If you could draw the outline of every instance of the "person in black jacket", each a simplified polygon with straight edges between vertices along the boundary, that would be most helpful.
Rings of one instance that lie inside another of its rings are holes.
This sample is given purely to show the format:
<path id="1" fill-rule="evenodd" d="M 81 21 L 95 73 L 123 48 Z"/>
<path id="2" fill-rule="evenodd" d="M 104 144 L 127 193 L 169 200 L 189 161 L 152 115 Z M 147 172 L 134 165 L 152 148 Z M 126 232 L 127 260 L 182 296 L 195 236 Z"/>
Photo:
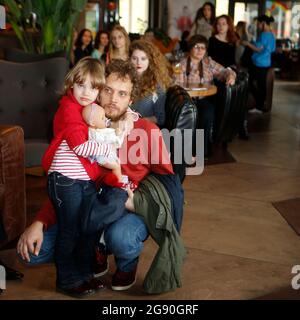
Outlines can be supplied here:
<path id="1" fill-rule="evenodd" d="M 213 36 L 209 40 L 208 51 L 208 55 L 214 60 L 225 67 L 229 67 L 235 65 L 235 56 L 236 44 L 238 39 L 234 30 L 233 22 L 231 17 L 227 15 L 222 15 L 217 18 L 214 24 L 213 29 Z"/>

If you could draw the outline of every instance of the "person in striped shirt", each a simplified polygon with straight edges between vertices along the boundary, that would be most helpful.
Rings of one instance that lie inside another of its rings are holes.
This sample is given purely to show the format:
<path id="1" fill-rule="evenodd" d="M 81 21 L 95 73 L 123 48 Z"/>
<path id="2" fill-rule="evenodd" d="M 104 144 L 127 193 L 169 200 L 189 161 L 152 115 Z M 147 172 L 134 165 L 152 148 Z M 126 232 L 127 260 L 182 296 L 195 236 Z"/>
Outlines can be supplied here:
<path id="1" fill-rule="evenodd" d="M 55 262 L 57 273 L 56 287 L 58 291 L 69 295 L 80 296 L 92 293 L 105 287 L 102 282 L 93 278 L 91 271 L 92 266 L 91 262 L 94 252 L 98 234 L 85 234 L 81 229 L 81 225 L 84 218 L 86 207 L 90 206 L 91 200 L 97 194 L 96 181 L 102 173 L 101 168 L 97 162 L 92 163 L 89 158 L 101 156 L 108 158 L 112 158 L 112 148 L 110 144 L 102 143 L 88 139 L 88 126 L 82 116 L 83 108 L 95 102 L 104 83 L 104 69 L 101 63 L 95 59 L 87 57 L 78 62 L 76 66 L 66 75 L 63 94 L 59 107 L 55 115 L 53 127 L 54 131 L 54 137 L 44 155 L 42 161 L 44 170 L 48 173 L 48 194 L 56 213 L 58 225 L 58 232 L 56 240 Z M 114 191 L 118 198 L 120 191 L 125 206 L 127 195 L 126 191 L 119 189 Z M 118 220 L 119 216 L 108 218 Z M 120 167 L 119 161 L 114 164 Z M 100 209 L 99 214 L 103 214 Z"/>

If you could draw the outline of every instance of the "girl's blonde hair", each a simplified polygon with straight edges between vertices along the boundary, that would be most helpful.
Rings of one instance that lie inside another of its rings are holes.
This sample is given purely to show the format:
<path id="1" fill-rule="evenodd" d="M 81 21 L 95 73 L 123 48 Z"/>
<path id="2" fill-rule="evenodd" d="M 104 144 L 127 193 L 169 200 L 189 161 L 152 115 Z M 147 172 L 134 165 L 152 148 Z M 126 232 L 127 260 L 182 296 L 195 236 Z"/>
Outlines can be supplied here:
<path id="1" fill-rule="evenodd" d="M 170 77 L 170 66 L 168 61 L 156 46 L 149 42 L 144 40 L 135 40 L 131 44 L 129 52 L 131 58 L 134 51 L 137 50 L 143 51 L 146 55 L 149 61 L 149 65 L 147 69 L 142 73 L 140 80 L 140 94 L 138 99 L 141 99 L 156 92 L 158 86 L 160 86 L 164 91 L 168 89 L 172 81 Z"/>
<path id="2" fill-rule="evenodd" d="M 105 69 L 103 65 L 99 60 L 89 57 L 85 57 L 78 62 L 67 74 L 65 78 L 63 92 L 62 94 L 65 95 L 73 86 L 76 83 L 80 84 L 85 82 L 87 75 L 89 75 L 91 79 L 92 86 L 100 90 L 105 82 Z"/>
<path id="3" fill-rule="evenodd" d="M 115 49 L 112 42 L 112 35 L 114 31 L 118 31 L 122 33 L 124 35 L 125 39 L 125 49 L 128 56 L 129 51 L 130 41 L 128 34 L 124 27 L 120 26 L 122 25 L 117 25 L 111 30 L 110 35 L 109 50 L 109 54 L 110 60 L 114 59 L 114 51 Z"/>

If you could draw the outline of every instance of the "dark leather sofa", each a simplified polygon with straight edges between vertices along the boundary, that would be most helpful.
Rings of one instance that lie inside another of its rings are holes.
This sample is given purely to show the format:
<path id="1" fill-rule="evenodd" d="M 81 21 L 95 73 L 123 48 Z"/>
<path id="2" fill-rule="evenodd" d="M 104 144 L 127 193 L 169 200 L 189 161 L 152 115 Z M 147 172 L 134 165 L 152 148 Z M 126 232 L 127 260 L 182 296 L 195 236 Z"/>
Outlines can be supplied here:
<path id="1" fill-rule="evenodd" d="M 55 112 L 58 106 L 58 102 L 63 83 L 63 80 L 68 69 L 68 63 L 66 59 L 61 57 L 57 57 L 40 61 L 27 63 L 18 63 L 0 60 L 0 124 L 21 126 L 24 130 L 25 144 L 25 163 L 27 167 L 39 166 L 41 162 L 41 158 L 51 138 L 52 120 Z"/>
<path id="2" fill-rule="evenodd" d="M 227 86 L 223 83 L 219 82 L 216 82 L 218 89 L 216 97 L 215 137 L 215 141 L 218 143 L 223 143 L 225 144 L 231 141 L 238 133 L 240 129 L 243 124 L 247 111 L 248 89 L 248 73 L 241 71 L 237 73 L 236 83 L 232 86 Z"/>
<path id="3" fill-rule="evenodd" d="M 175 148 L 174 141 L 176 141 L 176 134 L 182 135 L 184 129 L 193 129 L 193 135 L 195 135 L 196 126 L 197 120 L 197 109 L 189 95 L 182 87 L 176 85 L 168 89 L 166 99 L 165 105 L 166 117 L 166 122 L 164 127 L 170 131 L 174 129 L 178 130 L 175 134 L 175 139 L 171 140 L 170 147 L 171 159 L 172 159 L 174 171 L 179 175 L 182 182 L 185 176 L 187 163 L 183 162 L 182 164 L 178 164 L 174 163 L 174 152 Z M 184 147 L 187 150 L 192 150 L 193 140 L 193 139 L 187 141 L 182 141 L 182 151 L 184 151 Z M 182 158 L 184 161 L 184 156 L 183 152 L 182 153 Z M 183 146 L 183 142 L 187 143 Z"/>

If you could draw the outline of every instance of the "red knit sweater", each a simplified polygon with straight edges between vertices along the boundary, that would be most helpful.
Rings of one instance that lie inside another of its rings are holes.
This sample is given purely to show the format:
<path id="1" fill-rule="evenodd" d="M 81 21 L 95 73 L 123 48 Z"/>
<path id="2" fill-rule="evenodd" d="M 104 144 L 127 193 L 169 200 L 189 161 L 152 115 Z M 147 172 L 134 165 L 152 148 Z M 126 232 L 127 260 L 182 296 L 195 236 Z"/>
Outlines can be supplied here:
<path id="1" fill-rule="evenodd" d="M 168 158 L 168 153 L 162 137 L 161 133 L 156 125 L 144 119 L 140 119 L 134 123 L 134 129 L 143 129 L 144 134 L 140 135 L 138 130 L 132 130 L 128 137 L 125 140 L 119 152 L 120 162 L 121 160 L 122 173 L 128 176 L 130 180 L 136 182 L 137 184 L 147 176 L 151 172 L 162 174 L 173 174 L 172 164 L 170 162 Z M 47 199 L 40 210 L 37 214 L 34 220 L 42 222 L 45 229 L 56 223 L 56 217 L 55 212 L 49 199 Z M 102 171 L 102 177 L 99 177 L 98 182 L 101 180 L 107 170 L 103 168 Z M 131 159 L 135 163 L 129 163 Z M 133 155 L 137 154 L 138 159 Z M 142 162 L 138 160 L 142 158 Z"/>
<path id="2" fill-rule="evenodd" d="M 71 92 L 61 98 L 59 107 L 55 115 L 53 127 L 54 133 L 54 137 L 44 155 L 42 160 L 42 164 L 45 171 L 48 172 L 57 149 L 63 140 L 66 140 L 70 149 L 72 149 L 88 141 L 88 127 L 82 116 L 82 107 L 76 100 Z M 101 167 L 96 163 L 91 163 L 89 159 L 82 157 L 78 157 L 90 178 L 94 181 L 98 179 L 101 174 Z"/>

